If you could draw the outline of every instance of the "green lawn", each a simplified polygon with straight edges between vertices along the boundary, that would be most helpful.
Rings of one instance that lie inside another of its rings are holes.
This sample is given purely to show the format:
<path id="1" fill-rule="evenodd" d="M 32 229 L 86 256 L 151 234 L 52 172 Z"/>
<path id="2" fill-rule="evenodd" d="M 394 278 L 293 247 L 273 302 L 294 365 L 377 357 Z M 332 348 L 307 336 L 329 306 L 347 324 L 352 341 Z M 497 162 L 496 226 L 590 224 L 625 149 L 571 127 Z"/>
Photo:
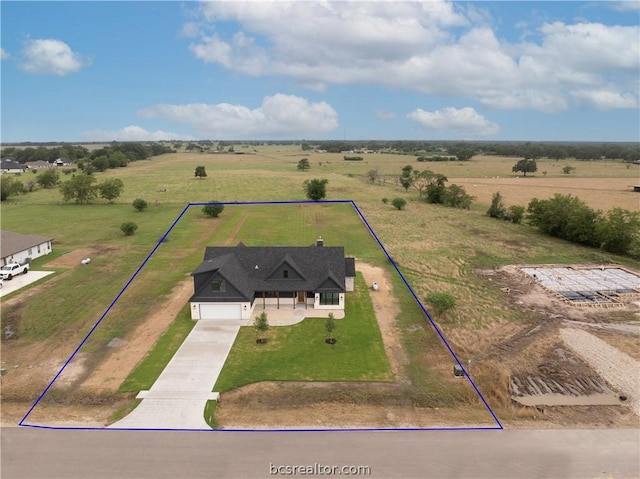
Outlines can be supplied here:
<path id="1" fill-rule="evenodd" d="M 215 386 L 214 391 L 222 392 L 255 382 L 266 381 L 392 381 L 393 377 L 383 344 L 367 288 L 360 273 L 358 273 L 354 292 L 347 293 L 345 319 L 336 320 L 336 329 L 333 335 L 339 340 L 333 345 L 326 344 L 325 318 L 308 318 L 296 325 L 270 328 L 267 345 L 256 344 L 256 333 L 252 327 L 242 327 Z"/>

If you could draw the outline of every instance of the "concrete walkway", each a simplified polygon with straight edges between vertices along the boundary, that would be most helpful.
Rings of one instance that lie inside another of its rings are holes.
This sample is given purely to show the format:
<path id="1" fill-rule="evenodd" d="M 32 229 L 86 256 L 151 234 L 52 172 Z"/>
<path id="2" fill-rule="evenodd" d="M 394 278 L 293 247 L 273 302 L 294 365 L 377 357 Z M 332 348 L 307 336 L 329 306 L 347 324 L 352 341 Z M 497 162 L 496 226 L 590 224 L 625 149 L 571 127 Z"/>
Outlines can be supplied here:
<path id="1" fill-rule="evenodd" d="M 143 400 L 128 416 L 108 427 L 115 428 L 144 429 L 210 429 L 204 418 L 204 409 L 208 399 L 217 399 L 217 393 L 211 392 L 234 342 L 240 327 L 238 321 L 200 320 L 195 326 L 149 391 L 141 391 L 137 397 Z"/>

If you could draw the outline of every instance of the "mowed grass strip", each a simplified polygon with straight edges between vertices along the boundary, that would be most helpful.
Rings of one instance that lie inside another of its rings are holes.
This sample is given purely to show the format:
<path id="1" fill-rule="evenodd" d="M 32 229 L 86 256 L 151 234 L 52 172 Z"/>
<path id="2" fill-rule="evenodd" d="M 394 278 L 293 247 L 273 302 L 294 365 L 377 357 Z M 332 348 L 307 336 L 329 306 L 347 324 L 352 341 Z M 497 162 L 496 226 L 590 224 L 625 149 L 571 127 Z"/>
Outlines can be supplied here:
<path id="1" fill-rule="evenodd" d="M 327 333 L 325 327 L 326 320 L 322 318 L 308 318 L 295 325 L 269 328 L 267 344 L 256 344 L 256 333 L 253 327 L 242 327 L 238 335 L 223 369 L 214 387 L 215 391 L 222 392 L 260 381 L 392 381 L 393 377 L 368 291 L 361 273 L 357 273 L 354 292 L 347 293 L 345 319 L 336 320 L 336 328 L 333 335 L 338 341 L 333 345 L 326 344 Z"/>
<path id="2" fill-rule="evenodd" d="M 119 388 L 119 392 L 124 393 L 137 393 L 142 390 L 149 390 L 195 325 L 195 322 L 191 319 L 189 306 L 187 303 L 149 352 L 129 375 Z"/>

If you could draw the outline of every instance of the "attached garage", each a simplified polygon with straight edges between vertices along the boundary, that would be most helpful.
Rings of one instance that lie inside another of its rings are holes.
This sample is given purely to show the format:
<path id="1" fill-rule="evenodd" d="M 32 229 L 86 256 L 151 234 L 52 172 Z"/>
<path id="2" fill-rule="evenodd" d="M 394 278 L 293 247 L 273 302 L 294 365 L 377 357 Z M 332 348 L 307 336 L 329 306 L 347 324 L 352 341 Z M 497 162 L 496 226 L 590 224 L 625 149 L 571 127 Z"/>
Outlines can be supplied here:
<path id="1" fill-rule="evenodd" d="M 233 319 L 242 320 L 242 306 L 238 303 L 218 303 L 214 304 L 199 304 L 199 319 Z"/>

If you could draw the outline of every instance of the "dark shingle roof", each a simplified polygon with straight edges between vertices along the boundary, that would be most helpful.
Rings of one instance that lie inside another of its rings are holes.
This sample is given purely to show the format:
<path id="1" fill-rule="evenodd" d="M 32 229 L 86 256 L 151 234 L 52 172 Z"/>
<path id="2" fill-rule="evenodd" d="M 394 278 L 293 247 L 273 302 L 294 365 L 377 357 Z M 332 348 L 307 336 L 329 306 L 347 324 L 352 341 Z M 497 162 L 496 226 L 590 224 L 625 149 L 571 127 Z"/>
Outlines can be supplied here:
<path id="1" fill-rule="evenodd" d="M 226 279 L 248 299 L 252 299 L 255 293 L 261 291 L 345 291 L 346 264 L 343 247 L 310 246 L 304 247 L 287 247 L 281 246 L 259 247 L 250 247 L 240 244 L 235 247 L 206 247 L 204 261 L 193 271 L 192 276 L 217 273 Z M 280 268 L 289 268 L 297 273 L 296 278 L 273 278 Z"/>

